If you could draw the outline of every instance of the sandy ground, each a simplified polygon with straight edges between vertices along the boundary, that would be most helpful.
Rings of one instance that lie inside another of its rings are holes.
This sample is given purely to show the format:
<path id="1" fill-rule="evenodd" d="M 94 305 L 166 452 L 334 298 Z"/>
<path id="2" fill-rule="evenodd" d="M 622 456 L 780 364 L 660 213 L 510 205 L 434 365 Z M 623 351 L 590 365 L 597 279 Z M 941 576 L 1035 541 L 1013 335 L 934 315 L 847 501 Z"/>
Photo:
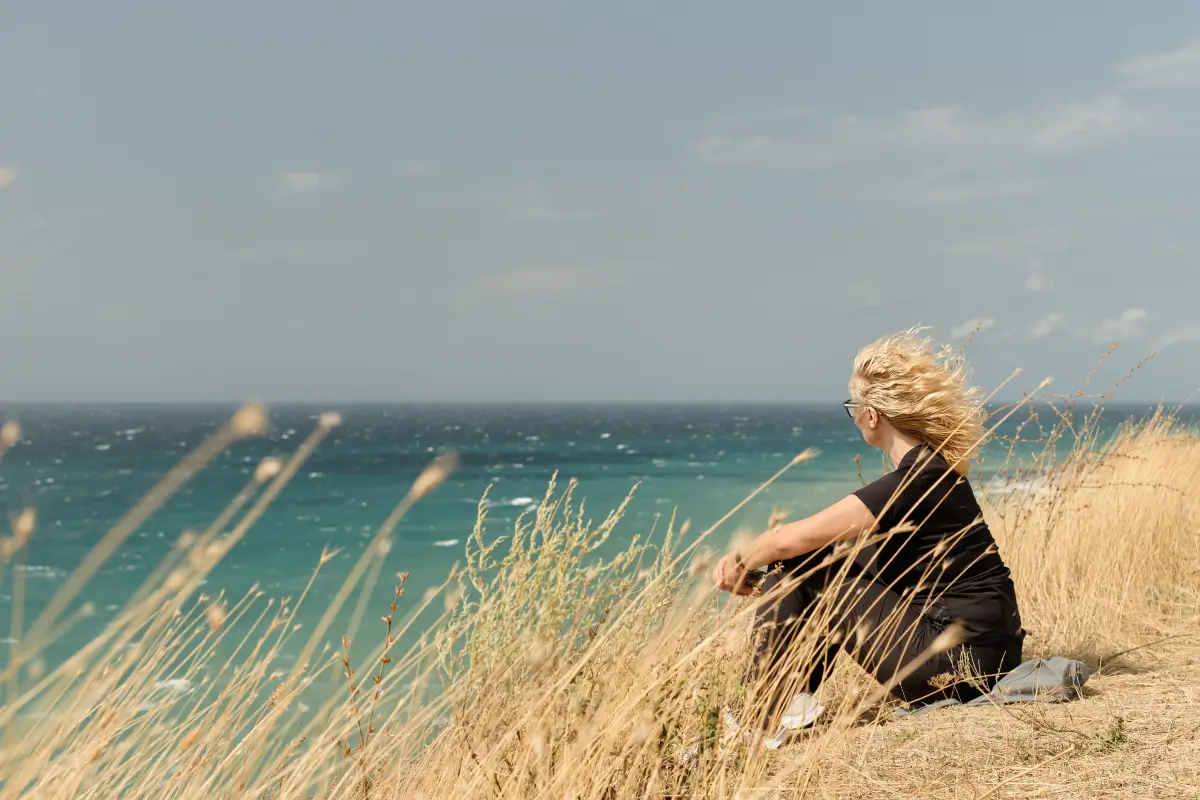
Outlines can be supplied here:
<path id="1" fill-rule="evenodd" d="M 918 718 L 896 719 L 863 727 L 820 757 L 820 770 L 806 781 L 791 781 L 776 796 L 881 798 L 906 797 L 964 798 L 1200 798 L 1200 641 L 1194 637 L 1190 644 L 1135 667 L 1117 664 L 1089 678 L 1082 700 L 1064 704 L 940 709 Z M 799 754 L 816 743 L 795 743 L 788 748 Z"/>

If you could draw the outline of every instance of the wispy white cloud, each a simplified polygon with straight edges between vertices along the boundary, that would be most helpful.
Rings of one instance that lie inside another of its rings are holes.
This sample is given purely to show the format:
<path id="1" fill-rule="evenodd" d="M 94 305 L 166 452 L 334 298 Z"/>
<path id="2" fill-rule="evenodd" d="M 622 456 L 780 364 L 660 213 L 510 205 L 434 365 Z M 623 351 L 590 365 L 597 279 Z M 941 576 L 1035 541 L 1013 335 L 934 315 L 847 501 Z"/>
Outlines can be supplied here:
<path id="1" fill-rule="evenodd" d="M 291 195 L 314 192 L 333 188 L 341 184 L 341 177 L 332 173 L 295 171 L 282 174 L 279 181 L 279 192 L 285 195 Z"/>
<path id="2" fill-rule="evenodd" d="M 1136 338 L 1142 335 L 1148 315 L 1144 308 L 1126 308 L 1118 318 L 1105 320 L 1098 325 L 1092 332 L 1091 339 L 1098 344 L 1121 342 Z"/>
<path id="3" fill-rule="evenodd" d="M 975 317 L 967 320 L 954 328 L 951 332 L 951 339 L 958 340 L 964 339 L 993 328 L 997 321 L 991 317 Z"/>
<path id="4" fill-rule="evenodd" d="M 1050 290 L 1054 288 L 1053 278 L 1044 270 L 1044 262 L 1039 258 L 1034 257 L 1027 261 L 1027 267 L 1028 273 L 1025 284 L 1025 290 L 1030 293 L 1038 293 Z"/>
<path id="5" fill-rule="evenodd" d="M 1053 282 L 1051 278 L 1044 273 L 1038 272 L 1033 272 L 1026 279 L 1025 286 L 1025 290 L 1030 293 L 1039 293 L 1053 288 Z"/>
<path id="6" fill-rule="evenodd" d="M 1106 93 L 1091 99 L 994 115 L 979 115 L 953 106 L 920 108 L 875 115 L 853 115 L 835 114 L 802 118 L 797 130 L 784 133 L 713 134 L 692 142 L 691 151 L 698 160 L 708 164 L 811 167 L 856 160 L 896 151 L 943 157 L 978 157 L 999 155 L 1062 156 L 1103 143 L 1124 140 L 1147 124 L 1145 116 L 1118 93 Z"/>
<path id="7" fill-rule="evenodd" d="M 1117 75 L 1126 86 L 1137 88 L 1155 88 L 1200 85 L 1200 39 L 1174 50 L 1140 56 L 1121 62 L 1115 70 Z"/>
<path id="8" fill-rule="evenodd" d="M 487 294 L 512 297 L 530 297 L 538 299 L 595 290 L 616 288 L 626 283 L 626 274 L 618 269 L 530 266 L 486 276 L 478 282 L 478 288 Z"/>
<path id="9" fill-rule="evenodd" d="M 1148 125 L 1148 120 L 1144 114 L 1134 107 L 1121 94 L 1109 93 L 1085 102 L 1071 103 L 1054 110 L 1032 128 L 1029 143 L 1035 152 L 1061 154 L 1097 144 L 1122 140 Z"/>
<path id="10" fill-rule="evenodd" d="M 1034 340 L 1044 339 L 1065 328 L 1067 319 L 1065 314 L 1055 312 L 1048 314 L 1035 322 L 1026 332 L 1027 338 Z"/>
<path id="11" fill-rule="evenodd" d="M 6 188 L 16 181 L 17 173 L 16 168 L 10 165 L 0 166 L 0 189 Z"/>
<path id="12" fill-rule="evenodd" d="M 1189 323 L 1171 329 L 1158 338 L 1154 346 L 1155 351 L 1181 344 L 1200 343 L 1200 324 L 1194 323 Z"/>

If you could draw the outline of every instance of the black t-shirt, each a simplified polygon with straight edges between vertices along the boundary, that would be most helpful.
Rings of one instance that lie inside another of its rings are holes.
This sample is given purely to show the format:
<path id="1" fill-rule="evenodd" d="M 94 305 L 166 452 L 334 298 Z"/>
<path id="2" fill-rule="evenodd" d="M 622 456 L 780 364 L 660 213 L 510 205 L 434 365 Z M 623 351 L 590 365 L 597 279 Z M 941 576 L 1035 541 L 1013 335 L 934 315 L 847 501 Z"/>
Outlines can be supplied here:
<path id="1" fill-rule="evenodd" d="M 905 455 L 896 469 L 854 493 L 878 520 L 878 533 L 884 536 L 875 553 L 871 566 L 878 580 L 918 604 L 930 606 L 932 616 L 964 621 L 968 643 L 992 642 L 1018 631 L 1020 621 L 1011 575 L 1000 555 L 968 480 L 951 470 L 942 456 L 926 446 L 916 446 Z M 916 530 L 905 530 L 905 523 Z"/>

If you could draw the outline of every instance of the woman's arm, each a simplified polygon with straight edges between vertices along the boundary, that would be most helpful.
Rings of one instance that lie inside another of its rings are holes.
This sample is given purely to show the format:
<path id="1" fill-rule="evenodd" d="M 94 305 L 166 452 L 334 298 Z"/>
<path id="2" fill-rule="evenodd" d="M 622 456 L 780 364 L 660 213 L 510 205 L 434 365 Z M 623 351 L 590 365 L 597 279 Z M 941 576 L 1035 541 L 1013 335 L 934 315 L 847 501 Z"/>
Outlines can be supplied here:
<path id="1" fill-rule="evenodd" d="M 731 590 L 743 583 L 746 573 L 779 561 L 803 555 L 836 541 L 853 538 L 871 530 L 875 525 L 875 518 L 862 501 L 854 495 L 849 495 L 826 509 L 805 519 L 781 525 L 760 535 L 737 553 L 732 553 L 724 557 L 714 570 L 714 579 L 722 589 Z"/>

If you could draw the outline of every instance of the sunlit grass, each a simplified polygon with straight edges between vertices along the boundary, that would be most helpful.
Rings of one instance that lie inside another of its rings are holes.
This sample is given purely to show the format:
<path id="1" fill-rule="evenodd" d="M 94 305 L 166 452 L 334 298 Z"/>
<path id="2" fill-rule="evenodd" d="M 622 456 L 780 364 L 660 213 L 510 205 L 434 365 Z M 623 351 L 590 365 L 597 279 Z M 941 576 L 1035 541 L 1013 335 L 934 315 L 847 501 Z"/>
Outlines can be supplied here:
<path id="1" fill-rule="evenodd" d="M 50 605 L 27 628 L 21 615 L 18 562 L 35 530 L 36 516 L 21 516 L 0 546 L 14 591 L 11 658 L 4 668 L 5 704 L 0 711 L 0 797 L 211 797 L 546 798 L 864 796 L 952 791 L 947 758 L 913 758 L 896 774 L 900 750 L 926 735 L 948 748 L 989 747 L 964 797 L 1018 785 L 1017 772 L 1085 766 L 1119 751 L 1134 732 L 1110 719 L 1085 730 L 1024 710 L 960 710 L 949 734 L 943 717 L 891 726 L 886 693 L 850 664 L 841 664 L 826 690 L 830 718 L 820 731 L 778 751 L 766 750 L 757 738 L 723 743 L 725 710 L 752 724 L 765 722 L 762 687 L 743 685 L 750 654 L 749 623 L 757 601 L 717 597 L 706 578 L 710 555 L 728 541 L 720 528 L 697 532 L 673 516 L 611 557 L 603 546 L 622 522 L 625 504 L 597 519 L 585 512 L 579 485 L 555 480 L 537 507 L 504 531 L 490 531 L 483 501 L 461 565 L 441 587 L 416 598 L 404 593 L 406 575 L 382 584 L 382 565 L 408 509 L 444 481 L 455 462 L 443 456 L 421 474 L 362 551 L 312 630 L 300 627 L 296 611 L 306 598 L 202 596 L 201 582 L 253 525 L 339 419 L 326 415 L 294 455 L 264 464 L 216 520 L 181 534 L 176 546 L 110 623 L 62 665 L 45 667 L 45 647 L 93 611 L 76 600 L 87 581 L 137 526 L 219 452 L 267 426 L 257 407 L 243 411 L 173 471 L 105 537 Z M 984 509 L 1017 584 L 1031 654 L 1069 654 L 1099 666 L 1154 667 L 1159 643 L 1181 641 L 1200 621 L 1200 498 L 1192 487 L 1200 468 L 1200 436 L 1161 413 L 1100 439 L 1093 418 L 1066 414 L 1049 422 L 1042 454 L 1004 465 L 1009 492 L 989 495 Z M 815 640 L 808 635 L 794 649 L 798 671 Z M 18 443 L 20 431 L 5 427 L 0 452 Z M 334 628 L 346 608 L 353 609 L 347 631 Z M 332 559 L 328 550 L 313 567 L 313 579 Z M 169 691 L 172 685 L 193 687 L 186 696 Z M 316 689 L 336 678 L 337 693 Z M 816 455 L 805 452 L 780 471 Z"/>

